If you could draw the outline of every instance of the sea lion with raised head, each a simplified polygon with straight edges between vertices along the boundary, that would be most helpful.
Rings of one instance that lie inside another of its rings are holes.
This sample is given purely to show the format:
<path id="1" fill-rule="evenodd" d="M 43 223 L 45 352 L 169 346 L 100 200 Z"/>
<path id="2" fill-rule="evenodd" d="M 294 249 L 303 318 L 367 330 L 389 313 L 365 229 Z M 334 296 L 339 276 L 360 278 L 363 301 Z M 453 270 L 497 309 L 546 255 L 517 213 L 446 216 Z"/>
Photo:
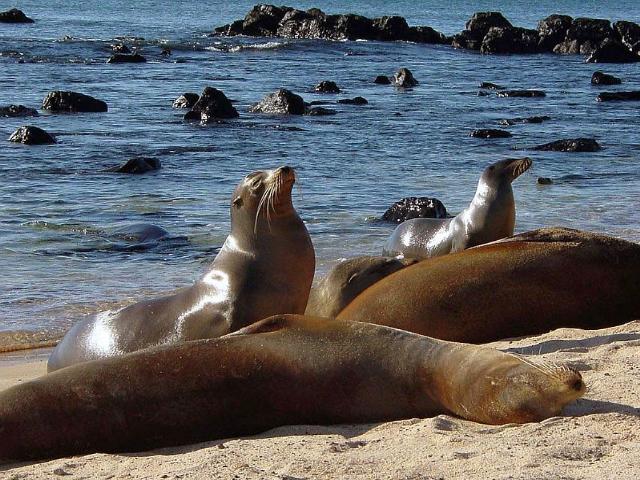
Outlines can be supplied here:
<path id="1" fill-rule="evenodd" d="M 315 267 L 315 254 L 307 229 L 292 205 L 291 192 L 296 177 L 291 167 L 281 167 L 275 170 L 254 172 L 244 178 L 233 193 L 231 208 L 231 232 L 209 269 L 194 285 L 182 289 L 174 294 L 133 304 L 115 313 L 105 312 L 76 324 L 67 334 L 49 358 L 48 369 L 52 371 L 79 362 L 126 353 L 156 345 L 198 339 L 218 337 L 277 313 L 303 313 L 307 302 Z"/>
<path id="2" fill-rule="evenodd" d="M 399 259 L 387 257 L 367 256 L 362 256 L 343 260 L 338 263 L 322 278 L 312 288 L 304 315 L 333 318 L 356 297 L 367 288 L 383 278 L 418 261 L 413 259 Z"/>
<path id="3" fill-rule="evenodd" d="M 438 256 L 461 251 L 474 246 L 488 243 L 514 234 L 516 209 L 511 183 L 531 167 L 532 161 L 528 158 L 502 160 L 488 166 L 480 177 L 475 195 L 470 205 L 455 217 L 443 219 L 423 218 L 410 219 L 398 225 L 388 240 L 383 250 L 383 255 L 391 256 L 402 255 L 407 258 L 416 258 L 420 259 Z"/>
<path id="4" fill-rule="evenodd" d="M 364 423 L 451 413 L 467 419 L 490 424 L 535 422 L 559 414 L 565 405 L 580 397 L 586 389 L 579 372 L 567 367 L 533 361 L 487 347 L 444 342 L 395 329 L 357 322 L 329 322 L 325 319 L 292 315 L 276 315 L 227 336 L 147 349 L 127 355 L 78 364 L 0 392 L 0 460 L 38 459 L 91 452 L 126 452 L 254 434 L 282 425 Z"/>
<path id="5" fill-rule="evenodd" d="M 640 245 L 615 238 L 563 228 L 549 228 L 535 231 L 449 255 L 425 260 L 391 275 L 370 287 L 352 301 L 336 318 L 345 320 L 364 321 L 398 328 L 446 340 L 474 343 L 482 343 L 507 338 L 543 333 L 562 327 L 597 329 L 622 324 L 640 317 Z"/>

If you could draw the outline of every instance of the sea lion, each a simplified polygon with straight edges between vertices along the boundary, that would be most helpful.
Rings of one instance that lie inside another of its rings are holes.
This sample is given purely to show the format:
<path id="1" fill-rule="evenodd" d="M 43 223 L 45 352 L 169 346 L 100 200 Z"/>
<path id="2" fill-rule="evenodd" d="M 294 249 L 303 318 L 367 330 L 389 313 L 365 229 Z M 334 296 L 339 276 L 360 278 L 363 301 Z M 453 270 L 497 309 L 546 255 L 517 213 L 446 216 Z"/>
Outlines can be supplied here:
<path id="1" fill-rule="evenodd" d="M 446 340 L 474 343 L 482 343 L 501 339 L 542 333 L 561 327 L 596 329 L 613 326 L 640 318 L 640 245 L 611 237 L 561 228 L 553 228 L 534 231 L 446 256 L 428 259 L 388 276 L 358 295 L 336 318 L 386 325 Z"/>
<path id="2" fill-rule="evenodd" d="M 126 353 L 156 345 L 189 340 L 217 337 L 278 313 L 303 313 L 307 302 L 315 267 L 315 254 L 307 229 L 292 205 L 291 192 L 295 179 L 295 173 L 291 167 L 281 167 L 275 170 L 253 172 L 242 180 L 233 193 L 231 209 L 231 232 L 209 269 L 194 285 L 182 289 L 174 294 L 133 304 L 117 312 L 103 312 L 92 318 L 80 321 L 67 334 L 49 358 L 48 370 L 52 371 L 79 362 Z"/>
<path id="3" fill-rule="evenodd" d="M 343 260 L 335 265 L 311 290 L 308 303 L 304 315 L 333 318 L 356 297 L 367 288 L 388 275 L 417 262 L 413 259 L 399 259 L 386 257 L 362 256 Z"/>
<path id="4" fill-rule="evenodd" d="M 515 222 L 515 203 L 511 183 L 532 166 L 532 160 L 528 158 L 502 160 L 487 167 L 480 177 L 475 195 L 470 205 L 455 217 L 443 219 L 419 218 L 408 220 L 397 226 L 383 249 L 383 255 L 390 256 L 402 255 L 409 258 L 428 258 L 461 251 L 470 247 L 486 243 L 513 235 Z"/>
<path id="5" fill-rule="evenodd" d="M 445 342 L 390 328 L 355 322 L 330 322 L 325 319 L 292 315 L 277 315 L 227 336 L 152 348 L 125 355 L 74 365 L 0 393 L 0 460 L 38 459 L 90 452 L 126 452 L 254 434 L 282 425 L 364 423 L 451 413 L 470 420 L 492 424 L 535 422 L 559 414 L 564 406 L 581 396 L 586 389 L 579 372 L 566 367 L 541 363 L 486 347 Z"/>

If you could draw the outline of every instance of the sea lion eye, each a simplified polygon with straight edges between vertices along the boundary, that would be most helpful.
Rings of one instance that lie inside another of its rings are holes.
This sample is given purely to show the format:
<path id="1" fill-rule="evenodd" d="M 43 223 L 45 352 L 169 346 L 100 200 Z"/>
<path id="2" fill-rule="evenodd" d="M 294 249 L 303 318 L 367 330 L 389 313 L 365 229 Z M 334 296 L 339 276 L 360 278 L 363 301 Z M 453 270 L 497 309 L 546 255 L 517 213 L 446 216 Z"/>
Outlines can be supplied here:
<path id="1" fill-rule="evenodd" d="M 252 181 L 251 182 L 249 186 L 252 191 L 255 191 L 262 186 L 262 180 L 259 178 L 257 178 Z"/>
<path id="2" fill-rule="evenodd" d="M 235 198 L 232 203 L 235 207 L 239 208 L 243 205 L 243 201 L 242 197 L 239 196 Z"/>

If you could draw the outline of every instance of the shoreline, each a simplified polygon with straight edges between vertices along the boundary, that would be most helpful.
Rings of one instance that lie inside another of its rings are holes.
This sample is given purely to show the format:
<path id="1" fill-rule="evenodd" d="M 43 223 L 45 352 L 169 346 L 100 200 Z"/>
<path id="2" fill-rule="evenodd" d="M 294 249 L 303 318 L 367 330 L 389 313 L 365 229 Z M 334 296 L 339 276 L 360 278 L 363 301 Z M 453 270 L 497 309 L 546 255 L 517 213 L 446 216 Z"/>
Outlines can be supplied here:
<path id="1" fill-rule="evenodd" d="M 567 407 L 562 415 L 537 423 L 495 426 L 474 423 L 446 415 L 421 419 L 410 419 L 372 424 L 321 426 L 300 425 L 279 427 L 254 436 L 225 439 L 150 451 L 118 454 L 92 454 L 41 462 L 0 465 L 0 471 L 9 478 L 30 479 L 70 475 L 86 478 L 231 478 L 235 475 L 245 479 L 378 478 L 416 479 L 435 478 L 478 478 L 479 472 L 498 479 L 553 478 L 574 478 L 595 479 L 608 478 L 635 479 L 640 473 L 640 467 L 635 460 L 640 454 L 640 369 L 636 366 L 640 348 L 640 320 L 601 330 L 560 329 L 541 335 L 490 343 L 491 347 L 567 364 L 580 370 L 588 387 L 585 397 Z M 36 354 L 0 355 L 0 389 L 37 376 L 46 370 L 44 358 L 48 351 L 42 350 Z"/>

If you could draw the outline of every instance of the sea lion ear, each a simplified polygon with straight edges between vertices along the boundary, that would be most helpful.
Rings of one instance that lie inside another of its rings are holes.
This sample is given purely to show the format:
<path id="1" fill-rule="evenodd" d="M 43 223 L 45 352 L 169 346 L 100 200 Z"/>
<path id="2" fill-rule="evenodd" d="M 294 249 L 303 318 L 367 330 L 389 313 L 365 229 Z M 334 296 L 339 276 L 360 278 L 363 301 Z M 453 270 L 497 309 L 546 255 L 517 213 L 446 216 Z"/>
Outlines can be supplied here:
<path id="1" fill-rule="evenodd" d="M 243 205 L 243 200 L 241 196 L 239 196 L 235 198 L 232 203 L 234 206 L 239 208 L 240 207 Z"/>

